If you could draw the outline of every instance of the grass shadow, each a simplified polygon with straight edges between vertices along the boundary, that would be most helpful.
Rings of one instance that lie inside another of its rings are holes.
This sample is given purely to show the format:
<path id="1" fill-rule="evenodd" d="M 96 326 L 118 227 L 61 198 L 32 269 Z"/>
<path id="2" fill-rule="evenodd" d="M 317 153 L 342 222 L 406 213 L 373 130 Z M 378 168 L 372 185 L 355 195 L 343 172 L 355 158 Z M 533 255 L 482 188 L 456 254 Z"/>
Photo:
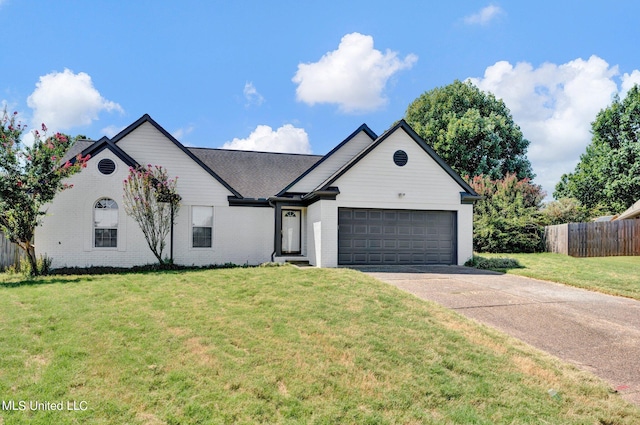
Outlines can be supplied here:
<path id="1" fill-rule="evenodd" d="M 63 278 L 40 277 L 33 278 L 29 277 L 25 277 L 20 280 L 5 282 L 0 280 L 0 288 L 14 288 L 26 286 L 34 286 L 58 284 L 66 284 L 84 282 L 94 280 L 89 277 L 62 279 Z"/>

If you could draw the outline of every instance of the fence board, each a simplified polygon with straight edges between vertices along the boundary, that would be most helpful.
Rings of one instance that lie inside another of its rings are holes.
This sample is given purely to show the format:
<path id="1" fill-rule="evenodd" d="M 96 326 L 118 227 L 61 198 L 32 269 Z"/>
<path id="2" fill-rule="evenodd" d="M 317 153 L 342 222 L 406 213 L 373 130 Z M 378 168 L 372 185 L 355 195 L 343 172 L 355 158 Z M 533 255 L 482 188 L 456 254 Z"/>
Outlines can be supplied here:
<path id="1" fill-rule="evenodd" d="M 620 220 L 609 222 L 572 223 L 545 227 L 545 247 L 548 252 L 560 253 L 576 257 L 626 256 L 640 256 L 640 220 Z"/>
<path id="2" fill-rule="evenodd" d="M 21 256 L 21 252 L 19 248 L 14 244 L 10 242 L 5 238 L 4 234 L 0 231 L 0 271 L 4 270 L 7 267 L 18 264 L 20 260 Z"/>

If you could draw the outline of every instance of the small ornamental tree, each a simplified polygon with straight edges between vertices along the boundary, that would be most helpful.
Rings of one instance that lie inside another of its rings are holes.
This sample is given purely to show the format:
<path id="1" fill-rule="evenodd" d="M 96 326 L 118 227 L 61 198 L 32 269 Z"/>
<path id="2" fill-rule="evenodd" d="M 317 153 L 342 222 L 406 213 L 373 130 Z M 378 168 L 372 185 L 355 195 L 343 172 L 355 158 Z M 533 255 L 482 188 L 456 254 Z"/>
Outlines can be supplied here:
<path id="1" fill-rule="evenodd" d="M 166 245 L 166 239 L 173 225 L 173 221 L 179 209 L 181 197 L 176 192 L 177 178 L 169 180 L 166 169 L 162 167 L 149 165 L 145 167 L 130 168 L 128 177 L 124 181 L 123 185 L 124 191 L 124 205 L 126 213 L 134 219 L 140 227 L 150 248 L 160 265 L 167 263 L 163 257 L 163 252 Z"/>
<path id="2" fill-rule="evenodd" d="M 17 112 L 9 115 L 5 109 L 1 115 L 0 128 L 0 229 L 8 239 L 25 251 L 30 265 L 32 275 L 39 274 L 36 258 L 34 243 L 35 228 L 41 223 L 41 217 L 46 213 L 43 209 L 44 205 L 52 201 L 58 192 L 73 187 L 62 181 L 85 167 L 89 156 L 83 157 L 79 155 L 70 161 L 62 162 L 75 140 L 63 134 L 57 133 L 51 136 L 46 135 L 46 126 L 42 124 L 42 132 L 34 131 L 34 143 L 30 146 L 25 146 L 21 139 L 26 126 L 17 120 Z"/>

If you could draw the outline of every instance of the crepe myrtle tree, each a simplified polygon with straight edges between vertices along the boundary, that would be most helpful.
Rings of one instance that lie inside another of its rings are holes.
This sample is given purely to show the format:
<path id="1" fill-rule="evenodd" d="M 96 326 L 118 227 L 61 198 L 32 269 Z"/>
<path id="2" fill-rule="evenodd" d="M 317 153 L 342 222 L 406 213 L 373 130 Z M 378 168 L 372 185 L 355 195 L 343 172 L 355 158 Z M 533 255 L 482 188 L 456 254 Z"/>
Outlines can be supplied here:
<path id="1" fill-rule="evenodd" d="M 171 263 L 173 258 L 167 261 L 163 257 L 167 235 L 172 231 L 175 217 L 179 211 L 181 198 L 176 189 L 178 177 L 169 180 L 167 170 L 160 166 L 148 164 L 147 167 L 130 167 L 129 174 L 123 183 L 124 195 L 123 199 L 126 213 L 134 219 L 140 227 L 150 248 L 160 265 Z"/>
<path id="2" fill-rule="evenodd" d="M 9 115 L 5 109 L 2 113 L 0 121 L 0 229 L 8 239 L 24 251 L 30 264 L 30 273 L 34 275 L 40 274 L 37 265 L 34 242 L 35 228 L 41 223 L 42 217 L 46 212 L 43 207 L 54 199 L 58 192 L 71 188 L 73 185 L 63 182 L 66 178 L 78 172 L 86 166 L 89 156 L 82 157 L 80 154 L 69 161 L 61 162 L 76 140 L 58 132 L 48 137 L 46 125 L 42 124 L 41 129 L 33 132 L 34 140 L 30 147 L 21 141 L 27 126 L 18 121 L 17 112 Z"/>

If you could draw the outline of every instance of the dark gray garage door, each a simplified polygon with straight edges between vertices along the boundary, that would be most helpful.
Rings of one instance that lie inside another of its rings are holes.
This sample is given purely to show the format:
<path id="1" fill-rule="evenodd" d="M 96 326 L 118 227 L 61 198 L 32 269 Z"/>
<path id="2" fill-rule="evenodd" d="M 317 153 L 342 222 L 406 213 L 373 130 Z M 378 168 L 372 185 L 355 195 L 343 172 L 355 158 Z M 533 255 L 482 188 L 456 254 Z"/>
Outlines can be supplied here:
<path id="1" fill-rule="evenodd" d="M 456 211 L 391 210 L 339 208 L 338 215 L 338 264 L 343 265 L 388 264 L 456 264 Z"/>

